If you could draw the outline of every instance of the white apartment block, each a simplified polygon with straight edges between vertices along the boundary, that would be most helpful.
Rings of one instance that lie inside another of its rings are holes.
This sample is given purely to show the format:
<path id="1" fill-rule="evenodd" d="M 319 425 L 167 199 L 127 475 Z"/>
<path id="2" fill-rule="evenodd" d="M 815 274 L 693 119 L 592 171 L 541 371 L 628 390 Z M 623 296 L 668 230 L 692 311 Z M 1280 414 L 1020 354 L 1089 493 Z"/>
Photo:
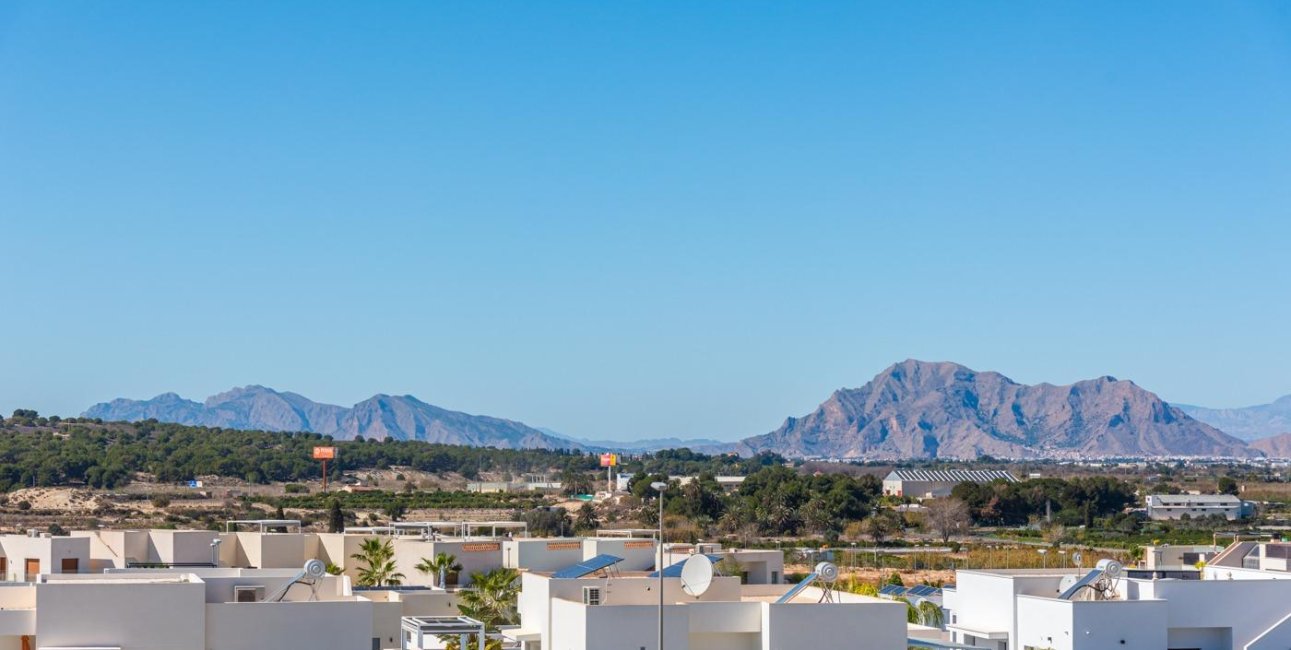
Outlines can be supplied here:
<path id="1" fill-rule="evenodd" d="M 1150 519 L 1161 520 L 1195 519 L 1218 515 L 1230 521 L 1244 518 L 1254 514 L 1254 504 L 1231 495 L 1201 495 L 1180 494 L 1176 495 L 1150 495 L 1146 497 L 1147 512 Z"/>
<path id="2" fill-rule="evenodd" d="M 0 650 L 34 650 L 38 648 L 90 648 L 106 650 L 244 650 L 301 647 L 342 650 L 399 647 L 397 626 L 378 626 L 374 602 L 350 594 L 348 579 L 327 576 L 293 588 L 280 602 L 238 602 L 239 587 L 255 593 L 274 592 L 289 583 L 296 574 L 291 571 L 207 569 L 205 576 L 195 572 L 126 571 L 119 573 L 41 575 L 33 583 L 13 583 L 0 587 Z"/>
<path id="3" fill-rule="evenodd" d="M 1291 646 L 1291 573 L 1286 572 L 1289 545 L 1244 543 L 1232 545 L 1205 566 L 1203 579 L 1136 579 L 1115 571 L 1067 569 L 1055 570 L 958 570 L 955 588 L 943 591 L 949 643 L 999 650 L 1103 650 L 1117 648 L 1180 650 L 1284 650 Z"/>
<path id="4" fill-rule="evenodd" d="M 680 578 L 663 578 L 663 647 L 672 650 L 752 650 L 830 648 L 852 648 L 858 650 L 904 650 L 907 645 L 906 605 L 892 601 L 850 594 L 835 594 L 834 602 L 819 602 L 823 594 L 818 586 L 801 590 L 787 602 L 779 602 L 793 587 L 789 585 L 741 585 L 739 577 L 717 577 L 699 597 L 686 594 Z M 561 579 L 544 573 L 525 572 L 519 602 L 521 626 L 503 633 L 526 650 L 548 650 L 653 649 L 658 647 L 659 578 L 642 575 L 612 574 Z"/>

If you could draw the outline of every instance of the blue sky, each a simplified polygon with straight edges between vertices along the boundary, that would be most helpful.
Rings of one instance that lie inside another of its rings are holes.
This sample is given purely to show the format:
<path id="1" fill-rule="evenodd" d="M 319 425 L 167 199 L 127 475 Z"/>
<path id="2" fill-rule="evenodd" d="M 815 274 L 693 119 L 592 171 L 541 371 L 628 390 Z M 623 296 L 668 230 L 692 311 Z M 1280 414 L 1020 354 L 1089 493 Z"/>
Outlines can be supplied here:
<path id="1" fill-rule="evenodd" d="M 0 3 L 0 406 L 74 415 L 95 401 L 175 391 L 194 399 L 253 382 L 348 406 L 377 392 L 409 393 L 444 407 L 503 416 L 581 436 L 621 438 L 672 435 L 730 438 L 765 432 L 905 357 L 956 361 L 1024 381 L 1064 383 L 1105 374 L 1132 379 L 1171 400 L 1224 407 L 1266 401 L 1291 391 L 1291 7 L 1285 3 L 736 3 Z"/>

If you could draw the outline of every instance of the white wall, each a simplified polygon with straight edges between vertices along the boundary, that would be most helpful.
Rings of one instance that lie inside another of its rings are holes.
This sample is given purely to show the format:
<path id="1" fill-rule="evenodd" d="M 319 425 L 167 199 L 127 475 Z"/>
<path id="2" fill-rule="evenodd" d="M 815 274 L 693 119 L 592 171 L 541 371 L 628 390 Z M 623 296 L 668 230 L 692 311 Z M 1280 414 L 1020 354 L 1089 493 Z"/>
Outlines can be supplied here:
<path id="1" fill-rule="evenodd" d="M 206 605 L 206 622 L 205 647 L 209 650 L 264 650 L 274 648 L 297 648 L 313 650 L 366 650 L 370 648 L 373 630 L 373 609 L 371 603 L 348 601 L 327 602 L 255 603 L 219 603 Z M 133 649 L 137 646 L 124 646 Z"/>
<path id="2" fill-rule="evenodd" d="M 30 537 L 23 535 L 7 535 L 0 538 L 0 548 L 2 548 L 8 564 L 8 581 L 23 581 L 25 577 L 26 559 L 37 559 L 40 563 L 39 574 L 62 574 L 61 564 L 63 559 L 76 559 L 78 563 L 78 573 L 90 571 L 90 540 L 83 537 Z"/>
<path id="3" fill-rule="evenodd" d="M 623 558 L 625 560 L 617 565 L 620 571 L 638 571 L 653 570 L 655 566 L 655 543 L 652 539 L 606 538 L 588 538 L 584 540 L 583 560 L 602 554 L 608 554 Z"/>
<path id="4" fill-rule="evenodd" d="M 1074 618 L 1071 633 L 1073 640 L 1073 650 L 1102 650 L 1122 648 L 1166 648 L 1167 641 L 1168 615 L 1166 603 L 1158 601 L 1112 601 L 1077 601 L 1073 603 Z"/>
<path id="5" fill-rule="evenodd" d="M 849 648 L 860 650 L 900 650 L 906 647 L 906 616 L 904 603 L 891 602 L 862 604 L 798 603 L 779 604 L 763 603 L 763 627 L 762 650 L 778 650 L 782 648 L 820 648 L 837 647 L 841 641 Z"/>
<path id="6" fill-rule="evenodd" d="M 1291 596 L 1291 580 L 1204 580 L 1200 581 L 1163 580 L 1159 581 L 1137 581 L 1140 595 L 1168 600 L 1169 628 L 1232 628 L 1233 648 L 1241 648 L 1277 624 L 1287 615 Z"/>
<path id="7" fill-rule="evenodd" d="M 201 650 L 205 647 L 204 628 L 204 587 L 200 582 L 146 583 L 125 582 L 109 583 L 86 581 L 53 582 L 37 584 L 37 646 L 118 646 L 132 650 Z"/>
<path id="8" fill-rule="evenodd" d="M 438 577 L 423 575 L 412 568 L 423 559 L 433 559 L 435 555 L 442 552 L 453 555 L 462 568 L 459 574 L 458 587 L 470 584 L 470 573 L 475 572 L 483 572 L 502 567 L 503 563 L 502 541 L 424 541 L 413 539 L 394 537 L 395 560 L 400 571 L 406 575 L 405 585 L 430 585 Z"/>
<path id="9" fill-rule="evenodd" d="M 503 551 L 504 565 L 510 568 L 523 569 L 534 571 L 553 572 L 576 564 L 584 560 L 584 546 L 582 538 L 534 538 L 532 539 L 516 539 L 503 541 Z"/>

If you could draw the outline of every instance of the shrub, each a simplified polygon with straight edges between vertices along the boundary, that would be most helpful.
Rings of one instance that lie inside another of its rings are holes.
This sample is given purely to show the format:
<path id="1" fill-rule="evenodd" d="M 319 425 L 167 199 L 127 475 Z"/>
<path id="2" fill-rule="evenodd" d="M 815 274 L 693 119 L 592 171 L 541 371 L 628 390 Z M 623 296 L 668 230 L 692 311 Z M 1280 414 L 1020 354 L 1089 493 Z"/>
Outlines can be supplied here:
<path id="1" fill-rule="evenodd" d="M 302 484 L 293 483 L 289 483 L 283 486 L 286 494 L 306 494 L 309 492 L 308 487 Z"/>

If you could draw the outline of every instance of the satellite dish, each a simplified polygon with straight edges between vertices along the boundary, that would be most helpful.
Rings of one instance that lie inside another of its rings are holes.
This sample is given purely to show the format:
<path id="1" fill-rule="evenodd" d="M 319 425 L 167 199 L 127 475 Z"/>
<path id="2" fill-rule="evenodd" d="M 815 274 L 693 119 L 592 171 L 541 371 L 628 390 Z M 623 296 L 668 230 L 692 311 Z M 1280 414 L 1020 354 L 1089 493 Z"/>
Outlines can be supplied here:
<path id="1" fill-rule="evenodd" d="M 698 597 L 707 591 L 711 584 L 714 574 L 712 561 L 705 555 L 695 554 L 688 558 L 684 563 L 681 570 L 681 580 L 683 591 L 690 596 Z"/>
<path id="2" fill-rule="evenodd" d="M 303 571 L 306 577 L 316 579 L 322 578 L 326 573 L 326 564 L 317 559 L 311 559 L 304 564 Z"/>
<path id="3" fill-rule="evenodd" d="M 837 566 L 829 562 L 821 562 L 815 565 L 814 571 L 819 579 L 827 583 L 831 583 L 837 580 L 839 574 Z"/>
<path id="4" fill-rule="evenodd" d="M 1075 575 L 1065 575 L 1061 578 L 1057 593 L 1063 594 L 1076 583 L 1079 577 Z"/>
<path id="5" fill-rule="evenodd" d="M 1082 557 L 1081 552 L 1077 551 L 1072 553 L 1072 561 L 1075 566 L 1081 567 L 1083 558 Z"/>

